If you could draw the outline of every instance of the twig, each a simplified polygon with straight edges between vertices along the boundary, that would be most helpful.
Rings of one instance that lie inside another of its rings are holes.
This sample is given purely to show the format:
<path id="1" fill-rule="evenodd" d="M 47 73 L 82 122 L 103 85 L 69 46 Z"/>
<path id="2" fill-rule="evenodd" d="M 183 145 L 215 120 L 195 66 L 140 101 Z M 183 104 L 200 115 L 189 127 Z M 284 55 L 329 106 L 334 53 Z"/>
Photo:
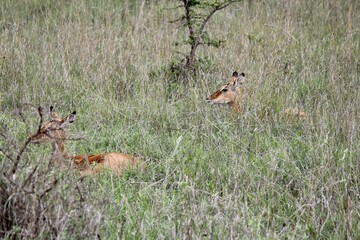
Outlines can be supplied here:
<path id="1" fill-rule="evenodd" d="M 214 6 L 212 10 L 206 15 L 196 33 L 195 32 L 192 22 L 196 17 L 197 16 L 191 16 L 191 9 L 188 0 L 182 0 L 184 4 L 185 12 L 186 26 L 188 27 L 189 31 L 189 35 L 191 42 L 191 48 L 189 56 L 187 57 L 186 66 L 188 67 L 192 67 L 194 63 L 195 55 L 198 46 L 202 44 L 201 39 L 205 27 L 214 13 L 225 8 L 231 4 L 237 2 L 241 1 L 239 0 L 235 0 L 223 3 L 219 3 L 219 4 Z"/>
<path id="2" fill-rule="evenodd" d="M 38 113 L 40 117 L 40 123 L 39 124 L 37 133 L 40 133 L 43 122 L 43 120 L 42 109 L 40 105 L 38 108 Z"/>
<path id="3" fill-rule="evenodd" d="M 4 155 L 4 156 L 8 158 L 9 160 L 14 161 L 11 155 L 7 154 L 4 149 L 0 148 L 0 153 L 1 151 Z"/>
<path id="4" fill-rule="evenodd" d="M 37 165 L 25 180 L 22 185 L 21 188 L 24 188 L 27 183 L 32 177 L 36 171 L 38 167 Z"/>
<path id="5" fill-rule="evenodd" d="M 12 176 L 13 175 L 16 173 L 16 172 L 22 155 L 26 149 L 31 140 L 30 136 L 20 150 L 16 157 L 13 167 L 10 172 Z M 38 113 L 40 117 L 40 121 L 37 134 L 39 134 L 41 132 L 41 128 L 43 121 L 42 108 L 40 107 L 38 107 Z"/>
<path id="6" fill-rule="evenodd" d="M 84 199 L 80 189 L 78 185 L 76 183 L 76 187 L 75 187 L 78 192 L 80 196 L 80 202 L 84 202 Z"/>
<path id="7" fill-rule="evenodd" d="M 57 184 L 58 183 L 58 179 L 55 179 L 51 184 L 51 186 L 49 187 L 44 191 L 43 192 L 40 196 L 39 200 L 40 199 L 42 199 L 45 195 L 46 193 L 51 191 Z"/>
<path id="8" fill-rule="evenodd" d="M 84 136 L 74 137 L 70 138 L 64 137 L 58 137 L 50 136 L 47 130 L 46 132 L 42 133 L 44 134 L 48 137 L 56 140 L 64 140 L 77 141 L 82 140 L 87 138 Z M 32 138 L 34 137 L 39 134 L 34 134 L 34 135 L 29 138 Z M 51 129 L 51 131 L 54 131 L 59 129 Z"/>

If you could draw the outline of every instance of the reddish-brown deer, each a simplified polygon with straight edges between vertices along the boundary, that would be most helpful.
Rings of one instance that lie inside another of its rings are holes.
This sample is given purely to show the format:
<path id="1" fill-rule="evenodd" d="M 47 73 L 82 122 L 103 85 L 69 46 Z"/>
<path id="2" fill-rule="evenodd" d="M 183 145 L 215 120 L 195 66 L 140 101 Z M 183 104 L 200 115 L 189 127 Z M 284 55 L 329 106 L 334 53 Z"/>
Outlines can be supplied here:
<path id="1" fill-rule="evenodd" d="M 245 73 L 238 74 L 235 70 L 232 75 L 229 82 L 222 86 L 209 96 L 205 100 L 210 104 L 227 104 L 230 109 L 233 113 L 240 113 L 242 110 L 241 106 L 241 102 L 243 95 L 243 90 L 241 86 L 245 81 Z M 304 118 L 307 114 L 303 111 L 301 111 L 297 108 L 288 108 L 281 112 L 286 118 L 297 117 Z"/>
<path id="2" fill-rule="evenodd" d="M 246 74 L 242 73 L 240 75 L 235 71 L 232 75 L 229 82 L 226 84 L 222 86 L 209 96 L 205 100 L 210 104 L 227 104 L 231 111 L 235 113 L 237 113 L 241 112 L 241 107 L 240 102 L 242 95 L 242 91 L 240 87 L 245 81 L 245 75 Z"/>
<path id="3" fill-rule="evenodd" d="M 84 174 L 91 175 L 100 172 L 104 168 L 109 168 L 114 174 L 120 175 L 122 171 L 136 164 L 137 158 L 127 154 L 118 153 L 114 152 L 98 154 L 69 156 L 64 153 L 64 143 L 67 138 L 66 137 L 65 128 L 75 120 L 76 110 L 62 119 L 58 116 L 51 105 L 50 110 L 50 114 L 51 120 L 43 125 L 36 135 L 30 136 L 31 140 L 30 143 L 52 143 L 52 157 L 71 159 L 75 168 Z"/>

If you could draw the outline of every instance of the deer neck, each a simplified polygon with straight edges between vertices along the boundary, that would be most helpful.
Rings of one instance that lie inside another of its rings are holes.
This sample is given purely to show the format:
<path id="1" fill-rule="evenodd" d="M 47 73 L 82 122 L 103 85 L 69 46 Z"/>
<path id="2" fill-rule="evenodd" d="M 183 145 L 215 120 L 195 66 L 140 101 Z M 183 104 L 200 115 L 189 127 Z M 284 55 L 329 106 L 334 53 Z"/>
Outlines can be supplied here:
<path id="1" fill-rule="evenodd" d="M 56 141 L 52 143 L 52 154 L 50 155 L 55 156 L 60 156 L 64 155 L 64 143 L 61 141 Z"/>
<path id="2" fill-rule="evenodd" d="M 233 101 L 227 103 L 229 107 L 232 112 L 237 113 L 241 112 L 240 100 L 241 96 L 241 92 L 238 88 L 236 91 L 236 94 Z"/>
<path id="3" fill-rule="evenodd" d="M 239 113 L 241 111 L 241 107 L 238 101 L 237 100 L 235 101 L 229 102 L 228 105 L 231 111 L 235 113 Z"/>

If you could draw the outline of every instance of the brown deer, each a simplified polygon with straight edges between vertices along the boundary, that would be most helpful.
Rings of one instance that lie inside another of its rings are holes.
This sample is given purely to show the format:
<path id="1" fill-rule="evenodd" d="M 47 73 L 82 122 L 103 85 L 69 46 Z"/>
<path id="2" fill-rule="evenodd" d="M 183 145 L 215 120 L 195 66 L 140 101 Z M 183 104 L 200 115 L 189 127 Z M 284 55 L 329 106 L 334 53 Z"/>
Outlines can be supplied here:
<path id="1" fill-rule="evenodd" d="M 79 170 L 82 174 L 91 175 L 98 173 L 104 168 L 109 168 L 114 174 L 120 175 L 122 171 L 136 164 L 137 158 L 134 157 L 127 154 L 118 153 L 114 152 L 98 154 L 69 156 L 64 153 L 64 143 L 67 138 L 66 137 L 65 128 L 75 120 L 76 111 L 68 115 L 64 119 L 59 118 L 52 105 L 50 108 L 50 114 L 51 120 L 43 125 L 37 133 L 30 137 L 30 143 L 52 143 L 52 155 L 55 159 L 57 157 L 71 159 L 75 168 Z"/>
<path id="2" fill-rule="evenodd" d="M 242 93 L 240 87 L 245 81 L 245 75 L 246 74 L 242 73 L 240 75 L 235 71 L 232 75 L 229 82 L 226 84 L 222 86 L 209 96 L 205 100 L 210 104 L 227 104 L 232 112 L 237 113 L 241 112 L 240 99 L 241 101 Z"/>
<path id="3" fill-rule="evenodd" d="M 301 118 L 305 118 L 307 116 L 306 112 L 302 111 L 301 111 L 297 108 L 288 108 L 282 111 L 281 112 L 284 117 L 289 119 L 290 118 L 297 117 Z"/>
<path id="4" fill-rule="evenodd" d="M 51 143 L 52 147 L 52 156 L 58 155 L 64 152 L 64 142 L 66 139 L 65 129 L 69 123 L 73 123 L 75 119 L 76 111 L 73 112 L 62 119 L 58 117 L 52 105 L 50 108 L 50 114 L 51 120 L 41 126 L 37 133 L 29 137 L 31 139 L 29 143 Z M 40 107 L 39 110 L 40 112 Z"/>
<path id="5" fill-rule="evenodd" d="M 235 70 L 232 75 L 228 83 L 222 86 L 209 96 L 206 99 L 207 102 L 211 104 L 227 104 L 233 113 L 238 113 L 242 111 L 241 107 L 240 102 L 243 95 L 242 90 L 240 87 L 245 81 L 245 73 L 238 74 Z M 305 112 L 301 111 L 297 108 L 288 108 L 280 112 L 287 118 L 298 117 L 303 118 L 307 115 Z"/>

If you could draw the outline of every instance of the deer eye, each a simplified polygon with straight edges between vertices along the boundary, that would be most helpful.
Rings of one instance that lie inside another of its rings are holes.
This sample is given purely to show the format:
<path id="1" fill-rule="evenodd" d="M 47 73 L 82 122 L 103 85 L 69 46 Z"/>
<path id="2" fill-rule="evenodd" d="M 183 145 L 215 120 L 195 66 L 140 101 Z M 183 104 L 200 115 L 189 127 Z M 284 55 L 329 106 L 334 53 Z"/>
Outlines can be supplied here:
<path id="1" fill-rule="evenodd" d="M 229 89 L 225 88 L 220 91 L 222 92 L 227 92 L 228 90 Z"/>

